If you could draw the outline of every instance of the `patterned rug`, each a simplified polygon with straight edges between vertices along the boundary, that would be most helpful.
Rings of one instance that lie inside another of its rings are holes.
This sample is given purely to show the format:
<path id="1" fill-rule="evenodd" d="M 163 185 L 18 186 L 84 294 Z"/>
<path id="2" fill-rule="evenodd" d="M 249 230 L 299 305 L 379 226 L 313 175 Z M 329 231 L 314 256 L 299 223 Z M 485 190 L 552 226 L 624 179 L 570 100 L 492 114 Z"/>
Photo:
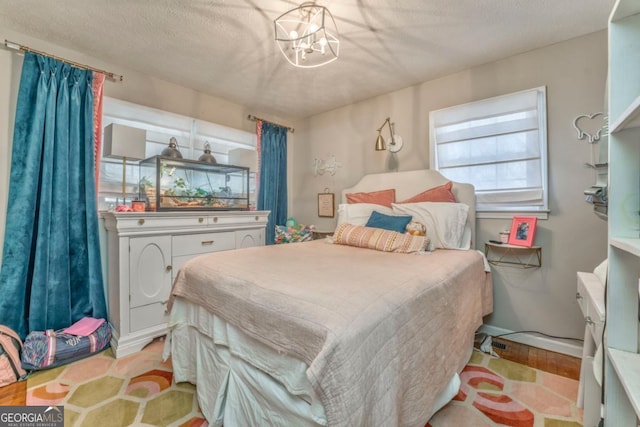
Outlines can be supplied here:
<path id="1" fill-rule="evenodd" d="M 483 427 L 496 426 L 531 427 L 582 427 L 583 411 L 576 407 L 578 388 L 578 381 L 538 370 L 507 360 L 493 357 L 474 350 L 472 357 L 460 376 L 462 384 L 458 395 L 448 404 L 432 417 L 426 427 L 457 427 L 464 426 Z"/>
<path id="2" fill-rule="evenodd" d="M 161 357 L 163 341 L 157 340 L 138 353 L 116 360 L 110 350 L 68 365 L 32 374 L 27 381 L 27 405 L 63 405 L 65 410 L 65 426 L 117 427 L 133 425 L 140 426 L 208 426 L 199 410 L 193 385 L 186 383 L 174 384 L 170 361 L 162 362 Z M 537 370 L 475 351 L 469 363 L 461 374 L 462 386 L 456 398 L 436 414 L 426 427 L 479 427 L 504 425 L 518 427 L 581 427 L 582 411 L 575 408 L 578 385 L 577 381 Z"/>
<path id="3" fill-rule="evenodd" d="M 116 360 L 110 349 L 96 355 L 71 364 L 33 374 L 27 380 L 26 405 L 63 405 L 65 410 L 65 426 L 116 427 L 133 425 L 140 426 L 207 426 L 206 422 L 199 410 L 194 386 L 188 383 L 173 384 L 172 366 L 170 361 L 164 362 L 160 359 L 164 342 L 157 339 L 142 351 Z"/>

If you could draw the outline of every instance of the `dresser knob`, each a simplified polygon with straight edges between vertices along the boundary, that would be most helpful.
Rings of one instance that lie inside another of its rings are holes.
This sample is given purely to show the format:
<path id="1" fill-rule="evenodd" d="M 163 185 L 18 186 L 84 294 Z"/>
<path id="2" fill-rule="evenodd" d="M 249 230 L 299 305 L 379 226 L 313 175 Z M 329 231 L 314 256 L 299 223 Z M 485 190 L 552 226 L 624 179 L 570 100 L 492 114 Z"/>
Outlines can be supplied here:
<path id="1" fill-rule="evenodd" d="M 578 300 L 583 298 L 581 294 L 578 292 L 576 294 L 576 299 Z"/>
<path id="2" fill-rule="evenodd" d="M 204 246 L 208 246 L 213 245 L 214 241 L 215 240 L 210 240 L 206 241 L 201 241 L 201 245 Z"/>
<path id="3" fill-rule="evenodd" d="M 143 225 L 145 222 L 146 221 L 142 218 L 141 217 L 138 221 L 138 225 Z"/>
<path id="4" fill-rule="evenodd" d="M 259 220 L 259 216 L 255 216 L 255 221 L 258 221 Z"/>
<path id="5" fill-rule="evenodd" d="M 218 221 L 218 217 L 214 217 L 213 220 L 214 223 L 217 223 Z"/>
<path id="6" fill-rule="evenodd" d="M 596 323 L 589 317 L 591 316 L 587 316 L 586 318 L 585 316 L 585 323 L 588 325 L 593 325 Z"/>
<path id="7" fill-rule="evenodd" d="M 199 217 L 198 220 L 199 223 L 203 223 L 204 219 L 203 217 Z"/>
<path id="8" fill-rule="evenodd" d="M 172 265 L 167 265 L 166 267 L 166 271 L 169 272 L 172 270 Z"/>

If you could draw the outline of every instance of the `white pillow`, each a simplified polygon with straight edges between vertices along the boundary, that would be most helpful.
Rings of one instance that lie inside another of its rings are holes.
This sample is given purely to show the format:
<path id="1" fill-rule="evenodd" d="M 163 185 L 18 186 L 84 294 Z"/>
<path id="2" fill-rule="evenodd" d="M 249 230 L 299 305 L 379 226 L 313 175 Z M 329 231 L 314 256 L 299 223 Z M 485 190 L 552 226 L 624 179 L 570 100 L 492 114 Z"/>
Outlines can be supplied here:
<path id="1" fill-rule="evenodd" d="M 338 219 L 337 224 L 338 226 L 344 223 L 349 223 L 355 225 L 364 226 L 367 222 L 373 211 L 377 211 L 383 214 L 390 215 L 394 215 L 392 208 L 377 204 L 361 203 L 357 203 L 355 204 L 340 204 L 338 207 Z"/>
<path id="2" fill-rule="evenodd" d="M 426 227 L 427 235 L 431 242 L 433 249 L 441 248 L 448 249 L 470 249 L 471 241 L 471 232 L 465 232 L 469 208 L 468 205 L 461 203 L 437 202 L 421 202 L 419 203 L 392 204 L 393 211 L 397 214 L 411 215 L 414 221 L 422 222 Z"/>

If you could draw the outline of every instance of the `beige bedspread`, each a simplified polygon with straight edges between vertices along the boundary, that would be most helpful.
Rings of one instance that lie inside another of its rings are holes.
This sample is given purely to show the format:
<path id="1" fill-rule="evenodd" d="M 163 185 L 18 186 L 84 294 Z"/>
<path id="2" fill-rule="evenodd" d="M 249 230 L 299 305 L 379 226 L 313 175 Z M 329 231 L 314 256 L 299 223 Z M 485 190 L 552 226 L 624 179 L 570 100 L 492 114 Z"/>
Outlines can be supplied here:
<path id="1" fill-rule="evenodd" d="M 309 365 L 307 376 L 320 397 L 330 426 L 423 426 L 435 395 L 465 363 L 473 333 L 482 324 L 482 315 L 491 311 L 490 273 L 485 273 L 482 255 L 476 251 L 439 250 L 427 255 L 398 254 L 331 244 L 318 240 L 311 242 L 251 248 L 203 255 L 185 264 L 176 278 L 173 293 L 201 305 L 255 338 L 278 350 L 297 357 Z M 483 298 L 490 304 L 483 307 Z"/>

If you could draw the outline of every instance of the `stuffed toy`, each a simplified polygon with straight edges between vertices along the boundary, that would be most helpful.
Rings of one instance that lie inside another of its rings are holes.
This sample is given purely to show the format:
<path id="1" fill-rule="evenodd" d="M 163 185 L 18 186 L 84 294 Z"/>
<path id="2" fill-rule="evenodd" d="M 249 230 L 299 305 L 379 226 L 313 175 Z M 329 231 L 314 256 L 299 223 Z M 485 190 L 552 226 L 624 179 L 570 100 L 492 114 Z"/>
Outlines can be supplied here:
<path id="1" fill-rule="evenodd" d="M 406 233 L 416 236 L 425 236 L 426 234 L 426 227 L 423 223 L 415 221 L 413 221 L 408 224 L 407 225 L 405 229 Z"/>

